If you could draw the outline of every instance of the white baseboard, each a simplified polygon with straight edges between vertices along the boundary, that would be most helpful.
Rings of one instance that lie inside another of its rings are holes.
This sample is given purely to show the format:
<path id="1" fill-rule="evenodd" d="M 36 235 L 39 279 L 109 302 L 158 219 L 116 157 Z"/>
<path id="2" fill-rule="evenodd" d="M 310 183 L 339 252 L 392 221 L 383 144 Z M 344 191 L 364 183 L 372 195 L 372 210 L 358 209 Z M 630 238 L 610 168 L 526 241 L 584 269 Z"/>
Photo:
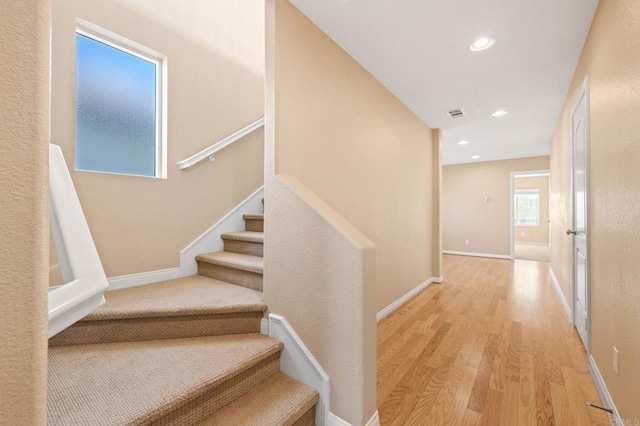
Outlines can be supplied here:
<path id="1" fill-rule="evenodd" d="M 146 272 L 120 276 L 109 278 L 108 279 L 109 286 L 108 291 L 126 288 L 148 284 L 163 281 L 180 278 L 180 267 L 166 269 Z"/>
<path id="2" fill-rule="evenodd" d="M 329 378 L 318 362 L 305 345 L 284 317 L 271 313 L 269 316 L 269 336 L 285 344 L 281 354 L 281 371 L 293 378 L 315 389 L 319 394 L 320 399 L 316 406 L 316 425 L 325 425 L 329 420 L 330 385 Z"/>
<path id="3" fill-rule="evenodd" d="M 264 186 L 262 186 L 238 205 L 215 224 L 197 238 L 181 251 L 180 256 L 180 266 L 181 276 L 189 276 L 197 274 L 197 264 L 195 257 L 199 254 L 219 251 L 223 250 L 224 244 L 220 235 L 226 232 L 233 232 L 244 230 L 245 222 L 244 224 L 243 214 L 255 214 L 263 211 L 262 199 L 264 196 Z"/>
<path id="4" fill-rule="evenodd" d="M 550 245 L 550 243 L 546 242 L 529 242 L 519 241 L 515 241 L 515 244 L 518 245 L 529 245 L 544 246 L 549 247 Z"/>
<path id="5" fill-rule="evenodd" d="M 352 426 L 351 424 L 334 414 L 330 412 L 328 416 L 328 421 L 326 422 L 326 426 Z"/>
<path id="6" fill-rule="evenodd" d="M 588 367 L 595 384 L 596 388 L 604 406 L 613 410 L 613 417 L 615 424 L 619 426 L 623 426 L 631 423 L 624 423 L 617 409 L 609 392 L 599 371 L 594 359 L 590 353 L 588 359 Z"/>
<path id="7" fill-rule="evenodd" d="M 550 268 L 549 273 L 556 292 L 558 297 L 561 302 L 569 320 L 573 326 L 573 320 L 572 311 L 570 306 L 560 286 L 556 276 L 552 268 Z"/>
<path id="8" fill-rule="evenodd" d="M 376 318 L 378 322 L 389 315 L 405 303 L 415 296 L 434 282 L 441 283 L 443 279 L 442 277 L 431 277 L 396 300 L 387 306 L 377 313 Z"/>
<path id="9" fill-rule="evenodd" d="M 510 255 L 503 255 L 483 253 L 468 252 L 456 251 L 447 250 L 443 250 L 442 253 L 444 254 L 459 255 L 463 256 L 482 257 L 488 258 L 505 259 L 511 259 Z"/>
<path id="10" fill-rule="evenodd" d="M 330 412 L 328 416 L 328 420 L 325 426 L 352 426 L 351 424 L 334 414 Z M 377 410 L 368 422 L 367 422 L 365 426 L 380 426 L 379 414 Z"/>

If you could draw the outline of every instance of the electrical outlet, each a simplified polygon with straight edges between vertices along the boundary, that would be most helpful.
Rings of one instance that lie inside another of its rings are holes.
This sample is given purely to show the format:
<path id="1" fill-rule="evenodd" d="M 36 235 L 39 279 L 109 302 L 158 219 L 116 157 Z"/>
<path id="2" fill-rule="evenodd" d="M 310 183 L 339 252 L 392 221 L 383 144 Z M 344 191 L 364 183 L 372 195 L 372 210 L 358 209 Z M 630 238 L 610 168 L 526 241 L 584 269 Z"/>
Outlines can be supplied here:
<path id="1" fill-rule="evenodd" d="M 469 240 L 465 240 L 464 243 L 465 245 L 469 245 Z"/>
<path id="2" fill-rule="evenodd" d="M 616 347 L 614 345 L 613 350 L 613 368 L 616 374 L 619 375 L 619 353 Z"/>

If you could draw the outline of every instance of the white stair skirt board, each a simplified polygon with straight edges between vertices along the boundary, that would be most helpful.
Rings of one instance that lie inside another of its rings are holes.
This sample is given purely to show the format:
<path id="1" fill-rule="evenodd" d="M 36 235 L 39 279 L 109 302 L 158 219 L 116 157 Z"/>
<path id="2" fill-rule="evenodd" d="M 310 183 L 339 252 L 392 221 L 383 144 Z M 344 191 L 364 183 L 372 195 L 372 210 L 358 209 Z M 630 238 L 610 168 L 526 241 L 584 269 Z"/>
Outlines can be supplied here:
<path id="1" fill-rule="evenodd" d="M 263 318 L 261 321 L 260 328 L 260 333 L 264 335 L 269 336 L 269 321 L 267 318 Z"/>
<path id="2" fill-rule="evenodd" d="M 182 277 L 181 276 L 179 267 L 166 269 L 132 274 L 108 278 L 109 286 L 109 291 L 143 285 L 165 281 Z"/>
<path id="3" fill-rule="evenodd" d="M 417 286 L 377 313 L 376 318 L 378 322 L 396 310 L 405 303 L 411 299 L 434 282 L 438 283 L 442 283 L 444 277 L 432 277 Z"/>
<path id="4" fill-rule="evenodd" d="M 444 254 L 459 255 L 463 256 L 482 257 L 490 258 L 505 259 L 511 259 L 510 255 L 503 255 L 483 253 L 467 252 L 455 251 L 447 250 L 443 250 L 442 253 Z"/>
<path id="5" fill-rule="evenodd" d="M 622 419 L 605 384 L 603 379 L 591 354 L 588 355 L 588 367 L 595 384 L 596 388 L 604 406 L 613 410 L 613 419 L 616 425 L 621 426 L 633 423 L 625 423 Z"/>
<path id="6" fill-rule="evenodd" d="M 180 256 L 180 273 L 182 277 L 196 275 L 198 267 L 195 258 L 197 254 L 222 251 L 224 247 L 224 243 L 220 237 L 222 233 L 231 232 L 235 232 L 245 229 L 245 225 L 243 217 L 244 214 L 257 214 L 263 212 L 262 198 L 264 197 L 264 186 L 262 186 L 232 210 L 215 224 L 181 251 Z"/>
<path id="7" fill-rule="evenodd" d="M 330 385 L 329 378 L 318 362 L 311 353 L 284 317 L 274 314 L 269 314 L 269 337 L 284 343 L 284 348 L 281 354 L 281 371 L 291 377 L 307 385 L 316 390 L 319 394 L 319 401 L 316 406 L 316 425 L 323 425 L 327 424 L 329 417 Z"/>
<path id="8" fill-rule="evenodd" d="M 564 294 L 561 289 L 558 281 L 553 269 L 550 268 L 549 271 L 554 287 L 558 297 L 561 302 L 566 313 L 570 323 L 573 325 L 573 318 L 571 308 L 566 299 Z"/>
<path id="9" fill-rule="evenodd" d="M 328 426 L 352 426 L 352 425 L 339 417 L 332 413 L 329 413 L 328 420 L 326 424 Z M 380 426 L 379 414 L 377 410 L 368 422 L 367 422 L 365 426 Z"/>

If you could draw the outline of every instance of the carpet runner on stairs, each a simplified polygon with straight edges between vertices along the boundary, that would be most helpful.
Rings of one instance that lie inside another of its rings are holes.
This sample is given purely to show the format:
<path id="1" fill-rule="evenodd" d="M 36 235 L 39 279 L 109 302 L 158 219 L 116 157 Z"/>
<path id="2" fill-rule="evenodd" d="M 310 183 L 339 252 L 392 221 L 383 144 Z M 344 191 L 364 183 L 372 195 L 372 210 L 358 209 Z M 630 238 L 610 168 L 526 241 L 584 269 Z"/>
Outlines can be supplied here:
<path id="1" fill-rule="evenodd" d="M 107 304 L 49 340 L 48 425 L 305 425 L 314 425 L 318 392 L 280 372 L 281 343 L 260 334 L 260 322 L 267 308 L 262 301 L 263 242 L 263 215 L 245 215 L 246 231 L 223 234 L 225 251 L 198 255 L 199 275 L 105 293 Z"/>

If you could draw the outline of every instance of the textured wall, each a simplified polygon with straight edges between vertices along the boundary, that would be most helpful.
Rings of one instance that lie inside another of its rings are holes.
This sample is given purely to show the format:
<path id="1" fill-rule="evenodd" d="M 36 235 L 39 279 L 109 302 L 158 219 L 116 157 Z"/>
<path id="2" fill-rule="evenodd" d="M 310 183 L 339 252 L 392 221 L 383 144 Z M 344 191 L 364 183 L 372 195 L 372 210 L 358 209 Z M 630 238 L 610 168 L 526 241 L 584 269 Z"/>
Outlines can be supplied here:
<path id="1" fill-rule="evenodd" d="M 433 203 L 433 157 L 431 129 L 426 125 L 326 35 L 290 4 L 282 10 L 283 24 L 277 28 L 277 140 L 276 161 L 277 173 L 295 176 L 376 244 L 377 310 L 382 309 L 433 275 L 432 263 Z"/>
<path id="2" fill-rule="evenodd" d="M 364 425 L 376 410 L 376 364 L 375 249 L 374 244 L 296 179 L 284 175 L 267 179 L 265 213 L 268 242 L 265 246 L 265 302 L 271 311 L 285 316 L 330 377 L 331 385 L 330 411 L 354 425 Z"/>
<path id="3" fill-rule="evenodd" d="M 517 178 L 514 183 L 515 189 L 539 189 L 539 226 L 518 226 L 514 227 L 514 237 L 516 242 L 524 242 L 549 243 L 549 176 L 540 176 L 538 177 L 529 177 Z"/>
<path id="4" fill-rule="evenodd" d="M 52 141 L 62 148 L 107 275 L 115 276 L 179 266 L 179 251 L 261 185 L 263 181 L 263 131 L 258 130 L 218 154 L 215 163 L 204 162 L 186 171 L 177 170 L 176 163 L 182 160 L 263 116 L 264 102 L 264 4 L 258 0 L 237 2 L 232 0 L 178 2 L 166 0 L 143 2 L 131 0 L 53 0 Z M 75 16 L 77 16 L 168 55 L 168 180 L 74 171 Z"/>
<path id="5" fill-rule="evenodd" d="M 510 255 L 510 172 L 549 169 L 549 156 L 517 159 L 443 166 L 442 206 L 443 249 L 447 250 L 502 255 Z M 464 240 L 469 240 L 469 245 L 464 244 Z M 485 197 L 489 197 L 489 201 L 485 203 Z"/>
<path id="6" fill-rule="evenodd" d="M 585 77 L 590 77 L 590 221 L 591 337 L 592 353 L 609 391 L 622 417 L 633 420 L 640 418 L 640 287 L 638 283 L 640 268 L 638 257 L 640 249 L 640 181 L 638 166 L 640 159 L 640 119 L 640 3 L 635 0 L 605 1 L 600 2 L 553 138 L 551 155 L 552 267 L 568 301 L 572 301 L 571 286 L 571 240 L 564 233 L 570 225 L 570 114 Z M 620 353 L 620 375 L 616 374 L 612 367 L 612 348 L 615 344 Z"/>
<path id="7" fill-rule="evenodd" d="M 0 426 L 44 425 L 46 421 L 47 331 L 47 296 L 48 180 L 49 96 L 49 50 L 50 2 L 43 0 L 0 0 L 0 14 L 3 18 L 0 27 L 0 132 L 0 223 L 2 238 L 0 252 Z"/>

